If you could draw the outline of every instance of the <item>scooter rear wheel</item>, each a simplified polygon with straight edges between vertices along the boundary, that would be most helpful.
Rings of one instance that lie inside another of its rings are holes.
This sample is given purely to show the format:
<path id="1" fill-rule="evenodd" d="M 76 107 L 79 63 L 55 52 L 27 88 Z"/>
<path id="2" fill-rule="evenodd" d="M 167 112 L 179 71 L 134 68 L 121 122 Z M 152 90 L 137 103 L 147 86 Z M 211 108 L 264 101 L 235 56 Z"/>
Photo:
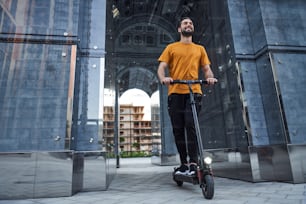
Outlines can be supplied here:
<path id="1" fill-rule="evenodd" d="M 207 199 L 212 199 L 214 195 L 214 183 L 213 176 L 211 175 L 205 175 L 205 177 L 203 179 L 203 183 L 201 185 L 202 192 L 204 197 Z"/>

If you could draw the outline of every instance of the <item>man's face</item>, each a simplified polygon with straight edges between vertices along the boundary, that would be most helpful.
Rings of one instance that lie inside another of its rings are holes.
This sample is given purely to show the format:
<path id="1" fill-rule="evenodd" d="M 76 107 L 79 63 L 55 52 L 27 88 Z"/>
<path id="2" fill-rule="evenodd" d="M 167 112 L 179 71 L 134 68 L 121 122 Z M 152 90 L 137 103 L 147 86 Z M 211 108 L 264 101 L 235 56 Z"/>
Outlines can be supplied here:
<path id="1" fill-rule="evenodd" d="M 182 35 L 187 37 L 192 36 L 192 35 L 194 32 L 194 27 L 193 22 L 189 19 L 186 19 L 182 20 L 179 28 L 178 29 L 178 33 L 179 31 Z"/>

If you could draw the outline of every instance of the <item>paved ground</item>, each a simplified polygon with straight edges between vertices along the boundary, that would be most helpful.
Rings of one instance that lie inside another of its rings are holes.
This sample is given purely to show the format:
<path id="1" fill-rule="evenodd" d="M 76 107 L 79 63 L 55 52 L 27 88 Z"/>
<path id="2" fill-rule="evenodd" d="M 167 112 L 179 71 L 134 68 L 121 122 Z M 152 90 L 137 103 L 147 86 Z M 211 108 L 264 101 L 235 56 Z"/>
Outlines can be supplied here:
<path id="1" fill-rule="evenodd" d="M 121 159 L 121 167 L 117 170 L 117 174 L 107 191 L 91 192 L 87 192 L 79 193 L 71 197 L 33 199 L 19 200 L 0 200 L 0 204 L 178 204 L 182 203 L 197 204 L 201 203 L 210 204 L 302 204 L 306 204 L 306 184 L 293 184 L 273 182 L 253 183 L 223 178 L 215 178 L 215 197 L 211 200 L 206 200 L 203 196 L 201 190 L 198 185 L 193 185 L 185 182 L 182 187 L 178 187 L 172 180 L 171 173 L 174 166 L 156 166 L 151 164 L 149 158 L 141 158 L 139 159 Z"/>

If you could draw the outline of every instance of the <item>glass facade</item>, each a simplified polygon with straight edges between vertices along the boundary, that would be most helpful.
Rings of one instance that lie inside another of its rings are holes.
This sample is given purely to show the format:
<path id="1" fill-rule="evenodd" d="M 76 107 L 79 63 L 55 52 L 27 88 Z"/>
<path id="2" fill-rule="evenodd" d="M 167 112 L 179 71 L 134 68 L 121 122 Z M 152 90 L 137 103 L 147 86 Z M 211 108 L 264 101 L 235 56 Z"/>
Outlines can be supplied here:
<path id="1" fill-rule="evenodd" d="M 6 4 L 2 3 L 0 16 L 1 28 L 0 58 L 1 68 L 1 98 L 0 102 L 1 112 L 0 116 L 2 133 L 1 138 L 0 150 L 6 152 L 41 150 L 51 151 L 69 149 L 70 138 L 70 134 L 66 134 L 66 128 L 72 125 L 71 117 L 72 111 L 68 111 L 67 103 L 71 105 L 73 97 L 76 52 L 77 18 L 72 18 L 76 12 L 77 14 L 78 4 L 72 1 L 61 2 L 43 1 L 36 1 L 31 5 L 19 3 L 21 1 L 7 1 Z M 54 13 L 59 13 L 62 15 L 54 15 Z"/>
<path id="2" fill-rule="evenodd" d="M 72 100 L 72 96 L 68 97 L 68 92 L 73 90 L 68 90 L 69 84 L 73 85 L 74 67 L 71 66 L 71 58 L 75 57 L 76 51 L 75 46 L 69 45 L 36 44 L 26 43 L 0 43 L 0 47 L 4 50 L 2 61 L 1 88 L 1 105 L 2 109 L 1 120 L 2 138 L 0 146 L 1 151 L 19 151 L 48 150 L 46 151 L 69 149 L 69 134 L 66 135 L 66 122 L 71 125 L 71 115 L 67 115 L 67 103 Z"/>
<path id="3" fill-rule="evenodd" d="M 111 152 L 104 151 L 103 134 L 103 116 L 104 90 L 113 90 L 112 76 L 105 75 L 105 51 L 106 1 L 52 0 L 41 1 L 37 0 L 9 0 L 0 2 L 0 122 L 1 131 L 0 138 L 0 157 L 1 167 L 0 171 L 3 176 L 0 183 L 0 199 L 65 196 L 69 196 L 80 191 L 97 190 L 105 190 L 109 184 L 116 171 Z M 17 181 L 26 180 L 26 183 Z M 13 191 L 3 189 L 14 189 Z"/>

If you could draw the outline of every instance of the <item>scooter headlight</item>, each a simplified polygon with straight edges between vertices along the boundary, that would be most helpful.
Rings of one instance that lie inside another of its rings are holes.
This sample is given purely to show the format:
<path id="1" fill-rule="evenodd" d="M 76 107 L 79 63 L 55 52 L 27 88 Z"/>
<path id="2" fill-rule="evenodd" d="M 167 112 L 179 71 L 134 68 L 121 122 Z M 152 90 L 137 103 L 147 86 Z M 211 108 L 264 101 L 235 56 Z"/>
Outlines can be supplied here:
<path id="1" fill-rule="evenodd" d="M 210 165 L 212 162 L 212 158 L 210 157 L 205 157 L 204 160 L 205 164 Z"/>

